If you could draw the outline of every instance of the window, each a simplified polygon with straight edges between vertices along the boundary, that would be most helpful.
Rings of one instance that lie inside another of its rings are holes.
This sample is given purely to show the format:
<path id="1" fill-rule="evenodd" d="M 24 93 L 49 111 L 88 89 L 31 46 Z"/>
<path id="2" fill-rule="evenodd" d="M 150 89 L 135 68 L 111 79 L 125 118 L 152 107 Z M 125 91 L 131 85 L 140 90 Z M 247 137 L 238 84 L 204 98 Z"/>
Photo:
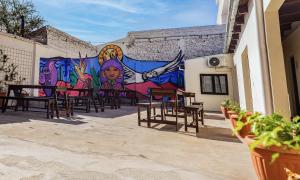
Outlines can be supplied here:
<path id="1" fill-rule="evenodd" d="M 200 80 L 201 90 L 201 94 L 222 95 L 228 95 L 228 82 L 227 75 L 225 74 L 200 74 Z"/>

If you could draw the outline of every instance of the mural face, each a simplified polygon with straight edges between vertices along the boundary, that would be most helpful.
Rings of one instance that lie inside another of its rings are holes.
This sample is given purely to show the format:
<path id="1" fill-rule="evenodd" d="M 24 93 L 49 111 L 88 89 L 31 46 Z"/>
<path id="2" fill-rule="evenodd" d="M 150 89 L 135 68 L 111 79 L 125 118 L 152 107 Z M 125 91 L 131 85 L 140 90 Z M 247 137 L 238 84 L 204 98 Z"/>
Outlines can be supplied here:
<path id="1" fill-rule="evenodd" d="M 149 60 L 138 60 L 130 58 L 123 54 L 121 48 L 115 45 L 108 45 L 103 48 L 97 57 L 90 57 L 74 59 L 72 58 L 41 58 L 40 65 L 40 85 L 53 85 L 79 89 L 87 88 L 102 89 L 127 89 L 135 91 L 141 96 L 148 96 L 148 88 L 158 88 L 173 89 L 184 88 L 184 72 L 179 68 L 183 63 L 183 58 L 184 56 L 181 51 L 178 54 L 173 60 L 159 60 L 155 61 Z M 51 92 L 41 91 L 40 96 L 49 96 Z M 70 95 L 78 95 L 75 91 L 70 93 Z"/>

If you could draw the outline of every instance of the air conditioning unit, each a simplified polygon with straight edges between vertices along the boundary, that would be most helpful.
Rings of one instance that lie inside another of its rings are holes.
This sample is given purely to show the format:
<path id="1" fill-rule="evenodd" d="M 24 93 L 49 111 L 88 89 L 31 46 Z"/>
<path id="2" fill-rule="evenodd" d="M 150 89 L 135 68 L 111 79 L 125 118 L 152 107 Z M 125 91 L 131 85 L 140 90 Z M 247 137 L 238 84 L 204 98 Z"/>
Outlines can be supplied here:
<path id="1" fill-rule="evenodd" d="M 207 63 L 208 63 L 208 67 L 212 68 L 216 68 L 227 67 L 228 65 L 224 57 L 220 57 L 221 56 L 217 57 L 212 57 L 208 58 Z"/>

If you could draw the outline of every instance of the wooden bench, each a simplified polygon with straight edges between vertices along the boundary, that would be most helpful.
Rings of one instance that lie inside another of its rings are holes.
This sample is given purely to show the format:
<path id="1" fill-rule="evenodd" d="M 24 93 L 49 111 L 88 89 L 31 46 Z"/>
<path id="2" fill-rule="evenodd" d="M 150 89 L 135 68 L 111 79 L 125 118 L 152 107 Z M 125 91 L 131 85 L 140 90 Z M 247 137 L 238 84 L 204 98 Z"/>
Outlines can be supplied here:
<path id="1" fill-rule="evenodd" d="M 28 110 L 30 100 L 31 101 L 39 102 L 43 102 L 45 103 L 46 111 L 46 117 L 49 118 L 49 116 L 54 117 L 54 109 L 55 109 L 57 117 L 58 118 L 59 118 L 59 114 L 57 101 L 56 90 L 56 86 L 52 86 L 32 85 L 9 85 L 8 88 L 7 95 L 3 97 L 0 97 L 3 101 L 2 102 L 2 113 L 6 112 L 6 110 L 8 106 L 8 102 L 11 100 L 16 100 L 17 102 L 15 106 L 15 111 L 17 111 L 19 105 L 22 105 L 22 110 Z M 42 97 L 26 96 L 22 96 L 23 89 L 50 89 L 51 91 L 51 97 Z M 11 96 L 12 91 L 14 94 L 14 96 Z"/>

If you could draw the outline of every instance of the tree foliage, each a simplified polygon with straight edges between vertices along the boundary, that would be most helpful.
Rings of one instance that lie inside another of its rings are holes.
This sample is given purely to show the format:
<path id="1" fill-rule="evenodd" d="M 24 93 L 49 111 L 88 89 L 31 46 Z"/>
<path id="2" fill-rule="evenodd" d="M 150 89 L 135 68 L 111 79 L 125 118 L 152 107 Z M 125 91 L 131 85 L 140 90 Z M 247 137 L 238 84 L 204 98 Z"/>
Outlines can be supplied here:
<path id="1" fill-rule="evenodd" d="M 23 0 L 0 0 L 0 26 L 4 27 L 8 33 L 9 33 L 21 36 L 22 35 L 21 28 L 21 18 L 23 15 L 25 22 L 24 33 L 25 35 L 43 26 L 44 22 L 44 19 L 40 16 L 38 15 L 34 5 L 31 1 Z"/>

